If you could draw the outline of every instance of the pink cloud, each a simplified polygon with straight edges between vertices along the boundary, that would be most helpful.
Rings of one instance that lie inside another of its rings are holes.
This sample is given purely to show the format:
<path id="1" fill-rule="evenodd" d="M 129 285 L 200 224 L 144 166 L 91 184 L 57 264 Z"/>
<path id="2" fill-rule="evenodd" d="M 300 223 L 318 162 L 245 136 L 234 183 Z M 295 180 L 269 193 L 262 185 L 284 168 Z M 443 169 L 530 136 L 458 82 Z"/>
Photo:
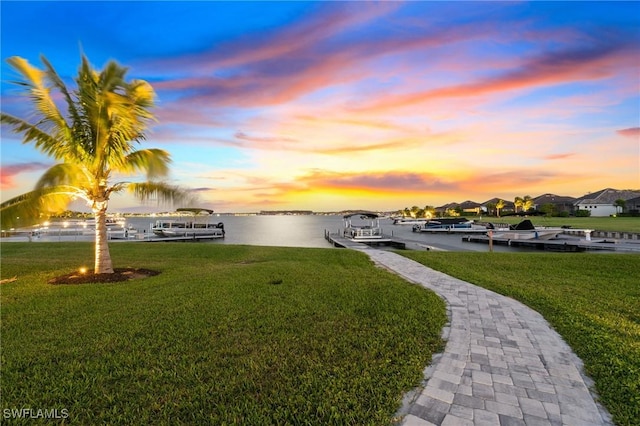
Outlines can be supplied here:
<path id="1" fill-rule="evenodd" d="M 344 173 L 340 173 L 321 171 L 316 171 L 300 179 L 299 182 L 304 184 L 309 187 L 339 190 L 377 191 L 388 192 L 407 192 L 411 193 L 433 191 L 440 192 L 457 189 L 456 185 L 443 180 L 437 176 L 426 173 L 404 172 L 399 171 L 391 172 Z"/>
<path id="2" fill-rule="evenodd" d="M 362 8 L 359 4 L 339 3 L 329 6 L 321 5 L 305 18 L 283 29 L 270 33 L 260 33 L 251 35 L 217 46 L 206 52 L 163 61 L 149 65 L 155 67 L 172 68 L 178 70 L 190 70 L 200 73 L 208 73 L 225 68 L 231 68 L 291 56 L 293 52 L 297 52 L 328 38 L 347 29 L 353 28 L 384 15 L 388 14 L 400 6 L 392 3 L 378 3 L 373 7 Z"/>
<path id="3" fill-rule="evenodd" d="M 626 137 L 636 138 L 640 137 L 640 127 L 631 127 L 633 128 L 628 128 L 615 131 L 618 135 Z"/>
<path id="4" fill-rule="evenodd" d="M 637 67 L 638 49 L 632 45 L 616 40 L 611 40 L 594 45 L 590 44 L 584 47 L 572 47 L 552 52 L 545 52 L 534 57 L 517 62 L 513 68 L 497 76 L 480 79 L 466 83 L 446 86 L 425 91 L 414 92 L 402 95 L 390 95 L 382 99 L 373 99 L 370 104 L 360 109 L 380 111 L 408 106 L 436 99 L 471 97 L 499 92 L 581 81 L 597 80 L 609 77 L 617 72 L 618 68 Z"/>
<path id="5" fill-rule="evenodd" d="M 15 178 L 18 174 L 41 170 L 45 169 L 49 167 L 49 165 L 39 162 L 30 162 L 26 163 L 19 163 L 0 167 L 0 186 L 4 189 L 9 189 L 14 188 L 18 186 L 15 182 Z"/>
<path id="6" fill-rule="evenodd" d="M 564 153 L 560 154 L 553 154 L 542 157 L 546 160 L 555 160 L 564 159 L 572 157 L 576 155 L 576 153 Z"/>
<path id="7" fill-rule="evenodd" d="M 155 82 L 154 86 L 161 90 L 181 91 L 190 104 L 196 103 L 200 106 L 260 106 L 281 104 L 319 89 L 338 84 L 344 84 L 365 78 L 373 72 L 367 62 L 386 55 L 428 48 L 435 48 L 460 41 L 489 36 L 496 31 L 490 23 L 429 28 L 420 28 L 418 33 L 403 31 L 381 33 L 373 37 L 345 36 L 344 31 L 353 29 L 370 20 L 386 14 L 398 6 L 382 2 L 375 7 L 358 8 L 358 13 L 345 13 L 343 9 L 351 6 L 322 10 L 313 17 L 271 34 L 262 34 L 258 37 L 249 37 L 230 42 L 211 51 L 174 59 L 163 64 L 162 68 L 175 68 L 180 76 L 190 71 L 197 75 L 181 78 L 177 76 L 168 81 Z"/>
<path id="8" fill-rule="evenodd" d="M 251 136 L 239 131 L 234 134 L 235 138 L 242 140 L 251 142 L 266 143 L 273 143 L 284 142 L 288 143 L 293 142 L 299 142 L 295 139 L 291 138 L 266 137 L 261 137 Z"/>

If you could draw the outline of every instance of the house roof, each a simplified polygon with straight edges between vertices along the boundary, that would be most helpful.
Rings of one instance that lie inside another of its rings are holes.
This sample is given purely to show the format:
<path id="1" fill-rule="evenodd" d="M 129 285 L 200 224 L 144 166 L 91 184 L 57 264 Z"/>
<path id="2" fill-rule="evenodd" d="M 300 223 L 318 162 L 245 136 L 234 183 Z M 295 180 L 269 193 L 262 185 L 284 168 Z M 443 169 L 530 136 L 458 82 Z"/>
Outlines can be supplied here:
<path id="1" fill-rule="evenodd" d="M 472 209 L 476 208 L 481 207 L 481 204 L 470 200 L 468 200 L 459 204 L 459 206 L 463 209 Z"/>
<path id="2" fill-rule="evenodd" d="M 561 196 L 554 194 L 547 193 L 534 198 L 533 199 L 534 203 L 539 205 L 546 204 L 571 204 L 576 201 L 576 197 L 565 196 Z"/>
<path id="3" fill-rule="evenodd" d="M 497 198 L 497 197 L 486 201 L 481 205 L 486 206 L 489 204 L 495 204 L 500 200 L 502 200 L 505 205 L 506 208 L 512 208 L 514 207 L 514 203 L 503 198 Z"/>
<path id="4" fill-rule="evenodd" d="M 460 204 L 455 202 L 451 202 L 435 208 L 437 210 L 455 209 L 456 207 L 460 206 Z"/>
<path id="5" fill-rule="evenodd" d="M 600 204 L 613 205 L 617 199 L 629 200 L 640 196 L 640 190 L 619 190 L 610 188 L 606 188 L 593 193 L 587 194 L 584 196 L 575 200 L 574 205 L 587 203 L 592 204 Z"/>
<path id="6" fill-rule="evenodd" d="M 626 201 L 640 197 L 640 190 L 620 190 L 609 188 L 604 189 L 578 198 L 548 193 L 540 195 L 532 199 L 535 205 L 552 204 L 556 204 L 575 205 L 586 202 L 590 204 L 600 204 L 613 205 L 617 199 L 623 199 Z M 506 209 L 514 209 L 514 202 L 501 198 L 495 197 L 480 204 L 470 200 L 459 203 L 451 202 L 435 208 L 436 211 L 444 211 L 448 209 L 454 209 L 459 207 L 463 209 L 472 209 L 482 206 L 486 207 L 490 204 L 495 204 L 501 199 L 504 203 Z"/>

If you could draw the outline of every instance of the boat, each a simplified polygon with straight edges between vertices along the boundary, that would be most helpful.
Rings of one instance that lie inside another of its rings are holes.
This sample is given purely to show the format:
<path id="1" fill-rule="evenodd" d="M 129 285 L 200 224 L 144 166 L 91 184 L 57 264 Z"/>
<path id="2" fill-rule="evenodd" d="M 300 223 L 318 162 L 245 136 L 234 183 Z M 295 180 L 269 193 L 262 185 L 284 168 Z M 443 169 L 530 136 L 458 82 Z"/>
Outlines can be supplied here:
<path id="1" fill-rule="evenodd" d="M 347 214 L 343 216 L 345 229 L 344 227 L 343 237 L 355 242 L 379 242 L 388 241 L 383 234 L 379 219 L 379 215 L 375 213 L 366 211 L 358 211 Z"/>
<path id="2" fill-rule="evenodd" d="M 155 235 L 162 238 L 184 238 L 203 239 L 224 238 L 225 234 L 224 225 L 222 222 L 214 223 L 209 220 L 214 211 L 202 208 L 180 208 L 176 210 L 180 214 L 185 213 L 189 214 L 193 217 L 186 219 L 165 219 L 157 220 L 151 226 L 151 232 Z"/>
<path id="3" fill-rule="evenodd" d="M 394 218 L 393 220 L 393 224 L 396 225 L 421 225 L 425 223 L 428 219 L 425 218 L 419 219 L 408 217 L 400 217 L 398 218 Z"/>
<path id="4" fill-rule="evenodd" d="M 535 227 L 533 223 L 528 219 L 526 219 L 515 225 L 511 225 L 508 230 L 490 230 L 488 233 L 489 236 L 496 239 L 513 240 L 518 239 L 522 240 L 531 239 L 544 239 L 546 240 L 556 238 L 558 234 L 564 233 L 564 228 L 548 227 Z"/>
<path id="5" fill-rule="evenodd" d="M 130 226 L 126 226 L 122 227 L 118 226 L 107 226 L 107 238 L 110 239 L 125 239 L 123 240 L 133 239 L 137 238 L 138 230 Z"/>
<path id="6" fill-rule="evenodd" d="M 486 231 L 486 226 L 480 225 L 476 225 L 473 221 L 463 217 L 451 217 L 447 218 L 430 219 L 421 225 L 414 225 L 412 230 L 415 232 L 443 232 L 460 231 L 464 232 L 471 231 L 482 232 Z"/>

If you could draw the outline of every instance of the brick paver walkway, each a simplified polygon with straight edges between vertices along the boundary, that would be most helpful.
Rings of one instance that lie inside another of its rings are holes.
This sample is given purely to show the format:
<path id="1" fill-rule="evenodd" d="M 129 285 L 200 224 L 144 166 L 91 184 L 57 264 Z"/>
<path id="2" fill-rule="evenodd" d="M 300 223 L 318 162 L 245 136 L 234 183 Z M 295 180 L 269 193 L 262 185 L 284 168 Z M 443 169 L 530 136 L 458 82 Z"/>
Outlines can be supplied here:
<path id="1" fill-rule="evenodd" d="M 444 353 L 437 356 L 425 371 L 426 385 L 402 411 L 404 426 L 434 425 L 611 425 L 610 415 L 595 401 L 589 387 L 590 380 L 584 376 L 581 361 L 540 314 L 514 300 L 433 270 L 405 257 L 388 251 L 367 248 L 363 250 L 375 263 L 411 281 L 434 291 L 446 300 L 450 322 L 443 334 L 447 342 Z"/>

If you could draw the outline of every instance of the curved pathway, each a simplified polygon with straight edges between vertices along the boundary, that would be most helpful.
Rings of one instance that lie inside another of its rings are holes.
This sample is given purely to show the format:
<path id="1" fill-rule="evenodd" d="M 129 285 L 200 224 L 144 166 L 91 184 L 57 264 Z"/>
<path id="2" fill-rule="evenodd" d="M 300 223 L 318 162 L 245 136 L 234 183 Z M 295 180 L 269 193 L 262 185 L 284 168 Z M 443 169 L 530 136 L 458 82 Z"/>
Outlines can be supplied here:
<path id="1" fill-rule="evenodd" d="M 435 357 L 425 372 L 426 383 L 420 391 L 415 393 L 399 414 L 404 416 L 402 425 L 611 425 L 610 415 L 595 400 L 590 391 L 590 380 L 584 376 L 581 361 L 541 315 L 517 301 L 433 270 L 407 258 L 392 252 L 368 248 L 361 249 L 377 264 L 413 282 L 432 290 L 446 300 L 450 322 L 443 332 L 443 338 L 447 341 L 444 352 Z"/>

